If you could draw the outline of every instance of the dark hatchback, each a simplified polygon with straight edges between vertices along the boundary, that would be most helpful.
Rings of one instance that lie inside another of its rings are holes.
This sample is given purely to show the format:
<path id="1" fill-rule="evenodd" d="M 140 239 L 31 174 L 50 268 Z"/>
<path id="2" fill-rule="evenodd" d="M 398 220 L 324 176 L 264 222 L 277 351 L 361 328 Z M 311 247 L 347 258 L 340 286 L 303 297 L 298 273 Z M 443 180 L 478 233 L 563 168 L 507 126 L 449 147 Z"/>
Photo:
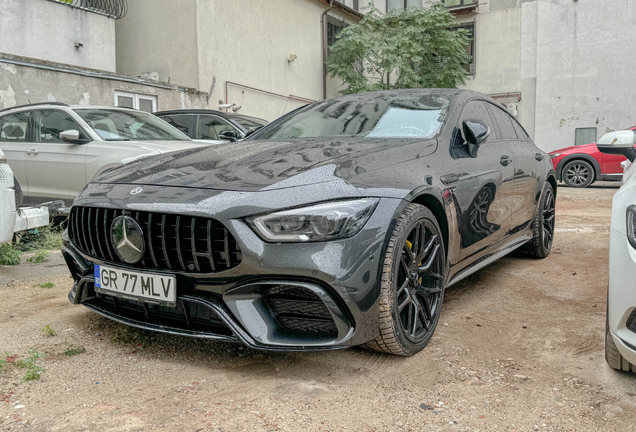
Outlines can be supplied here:
<path id="1" fill-rule="evenodd" d="M 106 317 L 132 326 L 180 335 L 241 342 L 258 349 L 279 350 L 332 349 L 364 344 L 374 349 L 398 355 L 412 355 L 427 346 L 439 319 L 445 288 L 518 248 L 540 259 L 550 254 L 554 230 L 556 180 L 550 158 L 536 147 L 519 123 L 491 98 L 468 90 L 410 90 L 357 94 L 310 104 L 282 117 L 240 143 L 194 149 L 147 158 L 101 176 L 84 188 L 73 205 L 62 251 L 75 281 L 68 298 Z"/>
<path id="2" fill-rule="evenodd" d="M 184 109 L 180 110 L 176 110 L 156 112 L 154 114 L 170 124 L 180 130 L 194 140 L 209 140 L 213 141 L 224 140 L 233 141 L 242 139 L 256 130 L 268 124 L 266 120 L 254 117 L 236 113 L 226 113 L 219 111 L 203 109 Z"/>

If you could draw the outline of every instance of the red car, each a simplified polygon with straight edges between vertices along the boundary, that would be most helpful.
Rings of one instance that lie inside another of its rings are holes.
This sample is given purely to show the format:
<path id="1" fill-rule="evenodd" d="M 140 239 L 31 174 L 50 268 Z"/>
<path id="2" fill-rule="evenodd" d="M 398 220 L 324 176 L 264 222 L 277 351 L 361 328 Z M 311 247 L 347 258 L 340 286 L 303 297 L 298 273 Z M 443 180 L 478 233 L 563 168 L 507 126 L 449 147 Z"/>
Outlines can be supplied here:
<path id="1" fill-rule="evenodd" d="M 613 155 L 601 153 L 595 143 L 570 147 L 554 151 L 549 154 L 554 166 L 558 180 L 562 180 L 567 186 L 578 188 L 582 188 L 586 187 L 597 180 L 608 181 L 620 181 L 623 174 L 623 169 L 620 162 L 626 161 L 626 157 L 619 155 Z M 629 128 L 629 130 L 636 130 L 635 126 Z"/>

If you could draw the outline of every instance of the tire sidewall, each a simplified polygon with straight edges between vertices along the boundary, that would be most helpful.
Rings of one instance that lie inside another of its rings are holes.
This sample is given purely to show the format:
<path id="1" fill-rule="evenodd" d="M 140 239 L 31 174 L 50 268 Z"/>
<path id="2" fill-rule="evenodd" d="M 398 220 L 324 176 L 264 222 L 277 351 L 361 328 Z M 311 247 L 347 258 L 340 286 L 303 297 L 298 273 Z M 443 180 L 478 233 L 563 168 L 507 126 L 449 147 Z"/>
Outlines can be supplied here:
<path id="1" fill-rule="evenodd" d="M 399 343 L 403 348 L 407 355 L 412 355 L 422 350 L 430 341 L 438 323 L 441 314 L 439 311 L 435 316 L 432 329 L 424 340 L 416 344 L 410 341 L 404 334 L 397 307 L 397 277 L 399 269 L 402 247 L 411 231 L 416 224 L 424 219 L 429 220 L 434 226 L 441 238 L 442 234 L 439 224 L 430 210 L 425 207 L 417 205 L 419 208 L 415 209 L 409 216 L 406 222 L 402 224 L 398 223 L 394 229 L 394 235 L 397 234 L 394 252 L 391 258 L 391 271 L 390 286 L 388 291 L 390 295 L 391 313 L 395 328 L 395 335 Z M 442 307 L 445 289 L 445 268 L 446 264 L 444 242 L 441 240 L 442 269 L 443 267 L 441 284 L 442 290 L 440 294 L 438 309 Z"/>
<path id="2" fill-rule="evenodd" d="M 546 201 L 548 198 L 548 192 L 552 192 L 552 196 L 555 197 L 555 205 L 556 201 L 555 190 L 549 182 L 546 182 L 545 185 L 543 196 L 541 200 L 537 217 L 538 217 L 539 241 L 542 254 L 545 258 L 549 255 L 554 244 L 554 229 L 556 226 L 556 222 L 553 231 L 553 237 L 552 242 L 549 248 L 546 246 L 546 242 L 545 235 L 543 228 L 544 220 L 544 210 Z M 556 214 L 555 217 L 556 220 Z"/>
<path id="3" fill-rule="evenodd" d="M 569 162 L 563 167 L 562 174 L 562 178 L 564 182 L 568 187 L 577 188 L 584 188 L 590 185 L 595 179 L 595 173 L 594 169 L 590 163 L 584 160 L 576 159 L 578 160 L 573 160 Z M 577 164 L 586 165 L 590 174 L 587 182 L 578 185 L 570 182 L 567 178 L 567 174 L 568 168 Z"/>

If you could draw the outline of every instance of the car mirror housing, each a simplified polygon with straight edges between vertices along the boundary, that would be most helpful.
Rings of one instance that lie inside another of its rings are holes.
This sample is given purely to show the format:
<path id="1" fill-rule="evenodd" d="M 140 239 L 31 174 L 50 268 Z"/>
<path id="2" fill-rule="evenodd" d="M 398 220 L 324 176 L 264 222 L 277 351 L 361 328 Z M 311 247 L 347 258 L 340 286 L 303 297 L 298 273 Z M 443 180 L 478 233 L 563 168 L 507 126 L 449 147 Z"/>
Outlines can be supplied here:
<path id="1" fill-rule="evenodd" d="M 597 141 L 597 147 L 600 152 L 607 154 L 622 155 L 628 158 L 633 163 L 636 159 L 636 150 L 634 146 L 636 139 L 636 135 L 634 131 L 630 130 L 623 130 L 621 131 L 616 131 L 605 134 Z"/>
<path id="2" fill-rule="evenodd" d="M 490 131 L 489 127 L 481 123 L 480 121 L 472 119 L 463 120 L 462 127 L 463 125 L 463 136 L 468 145 L 468 151 L 471 157 L 476 157 L 477 155 L 478 146 L 485 142 L 490 135 Z"/>
<path id="3" fill-rule="evenodd" d="M 78 130 L 72 129 L 70 130 L 66 130 L 60 133 L 59 136 L 62 141 L 65 142 L 73 144 L 82 144 L 88 142 L 89 140 L 84 139 L 80 139 L 80 133 Z"/>
<path id="4" fill-rule="evenodd" d="M 223 140 L 228 140 L 231 142 L 235 142 L 239 139 L 235 131 L 227 130 L 228 131 L 224 131 L 219 134 L 219 138 Z"/>

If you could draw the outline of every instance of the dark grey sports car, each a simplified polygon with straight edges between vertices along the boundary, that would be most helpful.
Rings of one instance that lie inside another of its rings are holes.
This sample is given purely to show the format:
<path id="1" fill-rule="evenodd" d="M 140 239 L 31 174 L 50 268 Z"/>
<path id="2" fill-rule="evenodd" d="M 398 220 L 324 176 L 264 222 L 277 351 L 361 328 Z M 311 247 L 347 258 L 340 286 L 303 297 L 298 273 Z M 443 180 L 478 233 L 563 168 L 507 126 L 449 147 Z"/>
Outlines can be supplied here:
<path id="1" fill-rule="evenodd" d="M 307 105 L 273 122 L 242 143 L 192 149 L 149 158 L 123 166 L 92 181 L 74 201 L 62 250 L 75 281 L 68 298 L 108 318 L 136 327 L 181 335 L 243 343 L 257 349 L 278 350 L 332 349 L 364 344 L 371 348 L 398 355 L 412 355 L 427 346 L 439 320 L 445 288 L 520 247 L 539 259 L 549 255 L 554 234 L 556 181 L 550 158 L 537 148 L 521 126 L 496 101 L 480 93 L 456 90 L 410 90 L 355 94 Z"/>

